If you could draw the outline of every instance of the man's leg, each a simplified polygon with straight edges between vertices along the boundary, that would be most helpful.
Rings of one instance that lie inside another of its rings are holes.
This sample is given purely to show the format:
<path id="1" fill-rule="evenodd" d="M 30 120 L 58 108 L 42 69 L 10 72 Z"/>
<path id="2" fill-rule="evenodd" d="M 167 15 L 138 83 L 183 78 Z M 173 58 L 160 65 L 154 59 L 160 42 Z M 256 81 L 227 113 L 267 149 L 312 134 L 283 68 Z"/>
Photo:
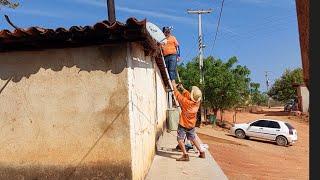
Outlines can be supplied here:
<path id="1" fill-rule="evenodd" d="M 182 151 L 184 155 L 187 154 L 184 142 L 182 141 L 184 140 L 178 140 L 178 142 L 179 146 Z"/>
<path id="2" fill-rule="evenodd" d="M 172 80 L 170 72 L 170 65 L 171 67 L 170 60 L 170 55 L 169 55 L 165 57 L 164 56 L 165 63 L 169 76 L 170 80 Z"/>
<path id="3" fill-rule="evenodd" d="M 188 131 L 187 132 L 186 134 L 189 140 L 193 142 L 193 143 L 199 151 L 200 153 L 199 157 L 201 158 L 205 158 L 205 153 L 201 148 L 199 142 L 196 137 L 195 130 L 195 128 L 192 129 Z"/>
<path id="4" fill-rule="evenodd" d="M 169 60 L 168 64 L 169 64 L 168 70 L 170 77 L 171 80 L 175 80 L 176 78 L 176 68 L 177 64 L 176 55 L 170 55 L 168 60 Z"/>
<path id="5" fill-rule="evenodd" d="M 183 127 L 179 125 L 178 127 L 177 134 L 177 139 L 179 146 L 181 149 L 183 153 L 182 157 L 181 157 L 175 160 L 180 161 L 189 161 L 189 157 L 186 151 L 184 141 L 184 137 L 186 136 L 186 132 L 184 128 Z"/>
<path id="6" fill-rule="evenodd" d="M 198 139 L 195 139 L 191 140 L 198 150 L 199 152 L 203 152 L 198 141 L 196 140 Z"/>

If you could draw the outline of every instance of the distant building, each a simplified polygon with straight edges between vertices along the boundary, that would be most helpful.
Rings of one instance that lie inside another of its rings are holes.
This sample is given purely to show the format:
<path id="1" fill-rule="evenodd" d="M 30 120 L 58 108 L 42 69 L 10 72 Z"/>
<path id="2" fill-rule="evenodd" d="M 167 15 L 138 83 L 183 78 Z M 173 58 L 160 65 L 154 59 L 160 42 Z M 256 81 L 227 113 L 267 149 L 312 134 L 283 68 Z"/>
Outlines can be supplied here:
<path id="1" fill-rule="evenodd" d="M 307 87 L 305 86 L 307 85 L 301 84 L 295 84 L 293 85 L 296 89 L 296 94 L 298 105 L 298 110 L 305 113 L 308 112 L 309 112 L 309 91 Z"/>
<path id="2" fill-rule="evenodd" d="M 167 78 L 162 60 L 158 58 L 159 50 L 155 42 L 146 32 L 146 21 L 139 21 L 130 17 L 125 24 L 118 22 L 111 24 L 107 21 L 99 22 L 92 26 L 73 26 L 69 29 L 59 28 L 55 30 L 36 27 L 31 27 L 27 29 L 16 29 L 12 32 L 5 30 L 0 30 L 0 137 L 1 141 L 0 156 L 0 179 L 143 179 L 147 173 L 152 162 L 155 152 L 155 142 L 165 128 L 166 112 L 168 106 L 166 87 Z"/>

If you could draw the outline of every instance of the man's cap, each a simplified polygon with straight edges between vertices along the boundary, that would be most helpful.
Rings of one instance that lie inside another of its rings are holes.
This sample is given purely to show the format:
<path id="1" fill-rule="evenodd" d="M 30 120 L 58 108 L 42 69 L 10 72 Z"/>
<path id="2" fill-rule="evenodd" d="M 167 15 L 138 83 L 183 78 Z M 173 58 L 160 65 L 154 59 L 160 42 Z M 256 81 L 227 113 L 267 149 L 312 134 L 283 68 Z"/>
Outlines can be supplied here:
<path id="1" fill-rule="evenodd" d="M 164 32 L 169 32 L 174 28 L 171 26 L 165 26 L 167 27 L 163 27 L 162 30 Z"/>
<path id="2" fill-rule="evenodd" d="M 199 102 L 200 101 L 202 97 L 202 93 L 200 89 L 196 86 L 192 86 L 192 89 L 190 95 L 191 93 L 191 100 L 195 102 Z"/>

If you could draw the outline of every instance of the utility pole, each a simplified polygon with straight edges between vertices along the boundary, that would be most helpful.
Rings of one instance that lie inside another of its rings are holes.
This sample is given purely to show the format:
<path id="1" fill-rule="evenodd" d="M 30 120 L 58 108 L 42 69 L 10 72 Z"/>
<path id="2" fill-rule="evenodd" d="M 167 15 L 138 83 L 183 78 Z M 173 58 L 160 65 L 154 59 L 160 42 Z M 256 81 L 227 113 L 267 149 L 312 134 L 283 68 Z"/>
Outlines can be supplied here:
<path id="1" fill-rule="evenodd" d="M 266 82 L 267 92 L 269 91 L 269 81 L 270 83 L 268 76 L 268 72 L 271 72 L 269 71 L 265 71 Z M 270 98 L 268 95 L 268 108 L 270 108 Z"/>
<path id="2" fill-rule="evenodd" d="M 204 85 L 204 81 L 203 64 L 203 47 L 204 49 L 205 45 L 203 45 L 202 26 L 202 14 L 208 14 L 212 12 L 212 9 L 204 10 L 191 10 L 189 9 L 187 10 L 188 14 L 198 14 L 198 39 L 199 47 L 198 45 L 199 51 L 199 61 L 200 79 L 200 84 L 203 85 Z M 203 109 L 203 104 L 202 102 L 200 107 L 201 117 L 201 122 L 203 122 L 205 118 L 204 107 Z M 203 96 L 203 101 L 204 99 L 204 90 L 202 90 Z"/>
<path id="3" fill-rule="evenodd" d="M 108 16 L 108 20 L 111 24 L 112 23 L 116 21 L 115 12 L 115 7 L 114 0 L 107 0 L 107 6 Z"/>

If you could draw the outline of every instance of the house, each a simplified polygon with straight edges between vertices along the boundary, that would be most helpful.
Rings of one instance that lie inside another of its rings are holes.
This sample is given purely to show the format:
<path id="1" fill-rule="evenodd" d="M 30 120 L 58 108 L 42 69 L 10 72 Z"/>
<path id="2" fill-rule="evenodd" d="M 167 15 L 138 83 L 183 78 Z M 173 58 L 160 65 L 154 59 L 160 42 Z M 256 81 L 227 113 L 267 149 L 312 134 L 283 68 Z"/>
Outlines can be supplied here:
<path id="1" fill-rule="evenodd" d="M 139 21 L 134 18 L 129 18 L 126 23 L 102 21 L 92 26 L 50 29 L 32 27 L 25 29 L 17 28 L 13 31 L 0 30 L 0 144 L 0 179 L 38 179 L 90 179 L 94 178 L 109 179 L 143 179 L 151 165 L 155 152 L 155 142 L 165 128 L 166 114 L 168 104 L 166 88 L 168 79 L 163 62 L 159 55 L 159 50 L 156 43 L 146 31 L 146 20 Z"/>
<path id="2" fill-rule="evenodd" d="M 304 113 L 310 112 L 309 111 L 309 91 L 305 84 L 293 84 L 293 88 L 294 86 L 296 89 L 296 94 L 298 105 L 298 110 Z"/>

